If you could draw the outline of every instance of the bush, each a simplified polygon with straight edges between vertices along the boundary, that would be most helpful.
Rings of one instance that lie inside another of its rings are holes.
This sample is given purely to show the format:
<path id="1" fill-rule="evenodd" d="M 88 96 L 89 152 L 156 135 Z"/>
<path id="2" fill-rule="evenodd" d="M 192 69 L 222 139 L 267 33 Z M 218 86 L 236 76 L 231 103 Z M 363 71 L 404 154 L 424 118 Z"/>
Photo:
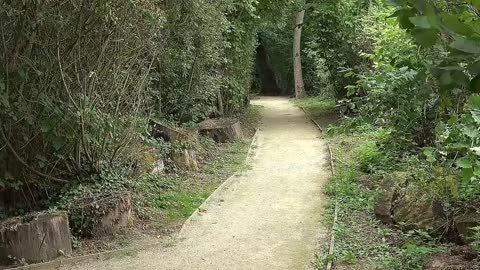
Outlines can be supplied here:
<path id="1" fill-rule="evenodd" d="M 263 2 L 230 0 L 226 1 L 188 0 L 171 1 L 107 0 L 77 2 L 73 0 L 61 1 L 0 1 L 0 21 L 2 45 L 0 51 L 0 125 L 0 184 L 9 190 L 32 191 L 32 200 L 43 202 L 49 197 L 57 195 L 65 184 L 84 182 L 107 171 L 122 171 L 126 177 L 147 138 L 149 119 L 154 118 L 181 124 L 187 122 L 194 123 L 213 116 L 234 114 L 244 109 L 252 82 L 258 30 L 272 23 L 270 19 L 290 6 L 289 1 Z M 259 24 L 260 17 L 264 17 L 265 23 Z M 3 148 L 4 140 L 8 146 Z"/>

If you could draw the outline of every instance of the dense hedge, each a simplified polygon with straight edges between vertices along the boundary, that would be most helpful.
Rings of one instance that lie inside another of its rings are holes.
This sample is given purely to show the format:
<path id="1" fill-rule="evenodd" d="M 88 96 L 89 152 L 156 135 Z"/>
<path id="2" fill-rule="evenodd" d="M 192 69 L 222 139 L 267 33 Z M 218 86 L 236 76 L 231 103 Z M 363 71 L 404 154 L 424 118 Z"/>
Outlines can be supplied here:
<path id="1" fill-rule="evenodd" d="M 111 170 L 128 172 L 134 155 L 143 149 L 143 140 L 147 134 L 149 120 L 153 118 L 178 123 L 197 122 L 213 116 L 234 114 L 243 108 L 252 84 L 257 43 L 257 32 L 275 15 L 289 5 L 291 1 L 275 1 L 234 0 L 222 1 L 196 0 L 104 0 L 96 1 L 74 0 L 61 1 L 33 0 L 22 1 L 6 0 L 0 2 L 0 136 L 0 185 L 9 190 L 33 190 L 32 197 L 49 197 L 49 190 Z"/>

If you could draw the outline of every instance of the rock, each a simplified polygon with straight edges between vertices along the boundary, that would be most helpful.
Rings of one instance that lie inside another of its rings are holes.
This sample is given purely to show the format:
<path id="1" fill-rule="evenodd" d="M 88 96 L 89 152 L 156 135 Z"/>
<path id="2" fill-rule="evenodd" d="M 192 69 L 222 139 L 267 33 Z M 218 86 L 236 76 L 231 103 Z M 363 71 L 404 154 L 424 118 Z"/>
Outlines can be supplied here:
<path id="1" fill-rule="evenodd" d="M 196 157 L 196 150 L 191 150 L 186 149 L 179 151 L 175 151 L 172 155 L 172 160 L 175 165 L 176 166 L 181 169 L 193 171 L 197 171 L 199 169 Z"/>
<path id="2" fill-rule="evenodd" d="M 157 159 L 157 161 L 156 161 L 151 173 L 155 174 L 159 174 L 163 172 L 165 168 L 165 164 L 163 160 L 164 159 Z"/>
<path id="3" fill-rule="evenodd" d="M 66 212 L 49 213 L 43 212 L 32 214 L 26 217 L 19 217 L 10 219 L 4 222 L 0 226 L 0 261 L 7 263 L 11 262 L 11 258 L 14 257 L 18 260 L 23 260 L 27 263 L 37 263 L 49 261 L 61 256 L 69 255 L 72 253 L 71 240 L 71 233 Z"/>
<path id="4" fill-rule="evenodd" d="M 165 168 L 164 160 L 163 159 L 156 149 L 146 149 L 139 154 L 135 159 L 133 170 L 134 176 L 138 177 L 143 175 L 150 174 L 158 174 L 163 172 Z"/>
<path id="5" fill-rule="evenodd" d="M 478 261 L 478 255 L 471 247 L 467 246 L 460 246 L 452 248 L 449 253 L 442 253 L 431 255 L 427 260 L 423 268 L 425 270 L 480 270 L 480 261 Z"/>
<path id="6" fill-rule="evenodd" d="M 394 203 L 395 189 L 395 183 L 391 180 L 387 180 L 389 181 L 385 181 L 378 196 L 377 196 L 374 208 L 374 212 L 377 218 L 386 224 L 393 224 L 392 211 L 392 207 Z"/>
<path id="7" fill-rule="evenodd" d="M 109 235 L 113 235 L 119 232 L 123 229 L 125 229 L 132 225 L 134 217 L 131 194 L 128 194 L 119 198 L 119 202 L 113 207 L 105 210 L 105 214 L 100 218 L 94 230 L 94 235 L 98 236 Z"/>
<path id="8" fill-rule="evenodd" d="M 407 189 L 406 194 L 397 201 L 392 211 L 394 223 L 408 227 L 417 228 L 442 234 L 447 229 L 449 224 L 447 220 L 441 204 L 428 198 L 428 196 L 424 194 L 419 194 L 412 189 Z"/>
<path id="9" fill-rule="evenodd" d="M 426 194 L 418 191 L 418 188 L 412 184 L 408 185 L 406 179 L 405 173 L 399 173 L 390 176 L 392 177 L 385 181 L 381 188 L 375 204 L 374 211 L 377 218 L 386 224 L 397 224 L 409 229 L 417 228 L 442 234 L 446 232 L 450 232 L 448 219 L 441 203 L 433 200 Z"/>
<path id="10" fill-rule="evenodd" d="M 241 126 L 239 121 L 235 119 L 225 118 L 221 118 L 217 119 L 211 119 L 203 121 L 199 125 L 199 131 L 201 135 L 208 137 L 214 140 L 215 142 L 220 143 L 233 142 L 237 140 L 242 138 L 242 131 Z"/>

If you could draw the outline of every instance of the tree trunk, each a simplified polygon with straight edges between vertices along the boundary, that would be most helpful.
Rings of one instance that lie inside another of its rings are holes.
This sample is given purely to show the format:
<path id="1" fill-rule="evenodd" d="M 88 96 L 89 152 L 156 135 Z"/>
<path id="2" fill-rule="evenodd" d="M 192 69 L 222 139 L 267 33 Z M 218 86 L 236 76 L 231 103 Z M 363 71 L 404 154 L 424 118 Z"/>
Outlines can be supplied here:
<path id="1" fill-rule="evenodd" d="M 295 90 L 295 94 L 297 99 L 305 97 L 305 93 L 303 77 L 302 71 L 301 52 L 301 39 L 302 31 L 304 20 L 305 10 L 303 10 L 297 13 L 295 28 L 294 37 L 293 55 L 294 57 L 294 68 Z"/>
<path id="2" fill-rule="evenodd" d="M 222 90 L 220 88 L 218 91 L 218 111 L 221 117 L 224 117 L 225 115 L 225 111 L 224 107 L 223 100 Z"/>

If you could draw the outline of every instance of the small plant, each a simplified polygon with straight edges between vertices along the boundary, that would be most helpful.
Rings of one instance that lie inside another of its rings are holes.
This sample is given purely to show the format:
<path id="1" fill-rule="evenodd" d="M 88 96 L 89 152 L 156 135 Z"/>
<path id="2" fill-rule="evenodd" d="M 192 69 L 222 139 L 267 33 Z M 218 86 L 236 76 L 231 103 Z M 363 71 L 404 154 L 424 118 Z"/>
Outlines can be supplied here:
<path id="1" fill-rule="evenodd" d="M 417 243 L 408 242 L 401 247 L 398 255 L 394 258 L 387 258 L 384 262 L 385 269 L 406 270 L 421 270 L 423 266 L 425 259 L 430 255 L 441 250 L 441 249 L 429 246 L 422 245 Z"/>
<path id="2" fill-rule="evenodd" d="M 354 155 L 358 162 L 360 170 L 364 172 L 372 172 L 375 167 L 380 167 L 383 161 L 381 152 L 376 144 L 372 142 L 368 142 L 358 147 L 354 151 Z"/>

